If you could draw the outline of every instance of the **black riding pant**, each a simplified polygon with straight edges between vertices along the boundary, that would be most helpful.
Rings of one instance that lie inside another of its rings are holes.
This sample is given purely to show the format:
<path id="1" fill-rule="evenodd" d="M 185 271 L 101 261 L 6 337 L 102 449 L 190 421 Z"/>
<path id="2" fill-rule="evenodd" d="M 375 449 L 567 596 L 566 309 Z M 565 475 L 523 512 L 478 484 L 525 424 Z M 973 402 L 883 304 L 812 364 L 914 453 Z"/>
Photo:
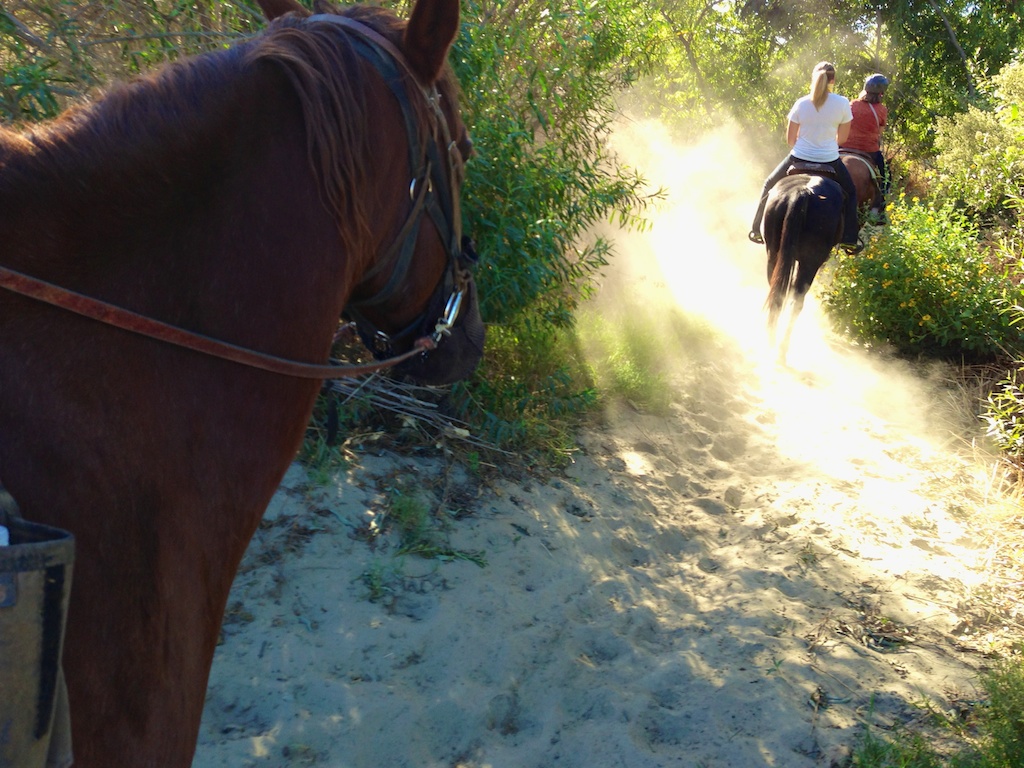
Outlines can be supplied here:
<path id="1" fill-rule="evenodd" d="M 890 189 L 890 183 L 888 171 L 883 153 L 879 151 L 871 154 L 876 166 L 881 182 L 880 186 L 882 194 L 887 196 Z"/>
<path id="2" fill-rule="evenodd" d="M 838 159 L 822 164 L 829 165 L 835 172 L 836 180 L 844 190 L 846 196 L 844 218 L 844 234 L 842 238 L 843 243 L 853 244 L 857 242 L 859 229 L 856 188 L 844 164 Z M 752 227 L 752 231 L 760 231 L 761 223 L 768 195 L 770 191 L 781 179 L 785 177 L 789 168 L 795 161 L 810 162 L 790 154 L 773 170 L 764 183 L 758 207 Z"/>

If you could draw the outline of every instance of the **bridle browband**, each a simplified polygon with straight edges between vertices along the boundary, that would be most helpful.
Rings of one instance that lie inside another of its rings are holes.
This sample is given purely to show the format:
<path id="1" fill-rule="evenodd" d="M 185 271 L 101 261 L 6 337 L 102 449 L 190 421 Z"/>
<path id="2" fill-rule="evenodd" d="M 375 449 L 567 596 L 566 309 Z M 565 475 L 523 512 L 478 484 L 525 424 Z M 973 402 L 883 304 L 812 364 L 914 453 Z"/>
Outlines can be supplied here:
<path id="1" fill-rule="evenodd" d="M 435 348 L 451 331 L 461 307 L 467 259 L 472 260 L 463 247 L 457 193 L 454 182 L 454 159 L 450 157 L 443 177 L 432 171 L 432 162 L 438 159 L 437 142 L 432 130 L 428 146 L 428 156 L 418 195 L 416 178 L 410 187 L 413 207 L 395 242 L 373 272 L 388 264 L 397 250 L 398 257 L 395 272 L 384 289 L 369 301 L 378 304 L 389 296 L 383 292 L 396 290 L 408 269 L 423 211 L 429 211 L 450 255 L 449 264 L 437 287 L 439 292 L 453 282 L 455 286 L 442 315 L 428 334 L 414 340 L 409 351 L 367 364 L 309 364 L 263 353 L 178 327 L 0 265 L 0 287 L 10 291 L 126 331 L 236 363 L 274 373 L 300 378 L 324 380 L 359 376 L 389 368 Z M 315 15 L 305 21 L 329 21 L 355 33 L 366 42 L 359 50 L 385 79 L 401 105 L 410 141 L 410 152 L 414 158 L 420 143 L 416 121 L 404 93 L 405 88 L 381 68 L 379 61 L 389 58 L 405 73 L 412 75 L 400 51 L 379 33 L 355 20 L 333 15 Z M 449 155 L 456 146 L 450 139 L 447 122 L 440 110 L 437 88 L 421 88 L 444 135 Z M 436 200 L 430 200 L 434 182 L 439 182 L 452 203 L 443 211 Z M 372 336 L 386 338 L 389 352 L 391 338 L 374 329 Z M 379 51 L 375 61 L 366 56 L 366 51 Z M 361 323 L 357 312 L 345 309 L 356 318 L 357 326 Z M 422 315 L 410 329 L 424 321 Z M 423 166 L 412 160 L 412 168 Z"/>

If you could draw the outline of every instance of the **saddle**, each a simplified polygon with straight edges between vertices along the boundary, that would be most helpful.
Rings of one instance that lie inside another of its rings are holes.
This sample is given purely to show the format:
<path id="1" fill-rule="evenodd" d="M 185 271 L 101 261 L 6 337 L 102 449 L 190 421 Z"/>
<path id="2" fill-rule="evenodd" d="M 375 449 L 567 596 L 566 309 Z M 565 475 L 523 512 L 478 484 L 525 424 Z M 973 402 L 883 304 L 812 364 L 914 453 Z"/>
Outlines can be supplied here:
<path id="1" fill-rule="evenodd" d="M 846 149 L 840 148 L 840 157 L 848 156 L 853 158 L 864 164 L 868 169 L 872 180 L 877 187 L 880 180 L 878 170 L 873 156 L 869 153 L 853 149 Z"/>
<path id="2" fill-rule="evenodd" d="M 851 148 L 841 147 L 840 150 L 840 156 L 848 155 L 863 159 L 867 161 L 872 165 L 874 165 L 874 159 L 872 153 L 861 150 Z"/>
<path id="3" fill-rule="evenodd" d="M 786 176 L 799 175 L 816 175 L 828 178 L 835 179 L 836 175 L 835 170 L 829 164 L 806 161 L 797 159 L 787 168 Z"/>

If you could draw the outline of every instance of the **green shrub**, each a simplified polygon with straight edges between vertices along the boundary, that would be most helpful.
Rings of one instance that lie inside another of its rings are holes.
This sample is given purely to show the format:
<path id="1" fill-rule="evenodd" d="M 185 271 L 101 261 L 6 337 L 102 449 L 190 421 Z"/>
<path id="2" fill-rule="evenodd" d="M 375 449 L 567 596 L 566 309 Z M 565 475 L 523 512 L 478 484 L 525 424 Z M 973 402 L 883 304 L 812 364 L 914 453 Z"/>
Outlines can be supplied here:
<path id="1" fill-rule="evenodd" d="M 1024 101 L 1024 67 L 1016 61 L 1007 65 L 994 77 L 981 79 L 980 84 L 986 95 L 978 104 L 961 113 L 938 117 L 935 122 L 935 148 L 937 153 L 930 176 L 932 197 L 941 203 L 952 202 L 983 229 L 995 227 L 1016 227 L 1017 217 L 1013 210 L 1024 193 L 1024 115 L 1021 111 Z"/>
<path id="2" fill-rule="evenodd" d="M 889 206 L 890 226 L 872 239 L 869 248 L 858 256 L 841 255 L 830 263 L 831 281 L 823 300 L 838 330 L 864 343 L 886 343 L 905 354 L 971 361 L 987 361 L 1021 348 L 1019 334 L 998 305 L 1014 290 L 1004 271 L 994 266 L 991 254 L 978 243 L 976 227 L 950 203 L 941 207 L 902 198 Z"/>
<path id="3" fill-rule="evenodd" d="M 1016 124 L 1003 121 L 999 113 L 970 107 L 967 112 L 950 117 L 940 117 L 936 122 L 936 148 L 939 152 L 933 177 L 933 193 L 937 199 L 951 200 L 981 225 L 990 225 L 1012 221 L 1013 217 L 1007 210 L 1007 202 L 1024 191 L 1024 134 Z"/>
<path id="4" fill-rule="evenodd" d="M 1024 668 L 1019 658 L 1009 658 L 1001 661 L 982 678 L 982 685 L 988 696 L 988 705 L 980 715 L 980 723 L 984 736 L 979 748 L 984 759 L 982 764 L 987 768 L 1015 767 L 1024 765 Z"/>
<path id="5" fill-rule="evenodd" d="M 462 411 L 473 416 L 476 431 L 482 438 L 507 449 L 532 450 L 548 459 L 566 455 L 574 446 L 574 429 L 580 421 L 597 403 L 597 393 L 578 347 L 573 330 L 522 319 L 506 325 L 492 325 L 489 329 L 485 358 L 474 380 L 468 384 L 456 385 L 453 398 L 462 403 Z"/>
<path id="6" fill-rule="evenodd" d="M 596 6 L 552 0 L 499 1 L 484 8 L 467 2 L 462 34 L 451 59 L 466 93 L 464 108 L 477 153 L 467 170 L 463 207 L 466 222 L 480 249 L 482 310 L 488 322 L 507 324 L 520 314 L 531 314 L 533 321 L 568 326 L 578 302 L 587 295 L 593 279 L 607 263 L 609 243 L 588 233 L 594 225 L 615 217 L 630 222 L 645 203 L 643 179 L 633 170 L 621 167 L 607 151 L 617 90 L 629 85 L 646 59 L 647 22 L 629 0 L 611 0 Z"/>
<path id="7" fill-rule="evenodd" d="M 609 242 L 591 233 L 594 226 L 611 219 L 634 225 L 647 200 L 644 179 L 609 155 L 607 147 L 615 111 L 615 94 L 651 65 L 652 20 L 631 0 L 586 4 L 553 0 L 500 1 L 483 6 L 466 1 L 463 30 L 451 59 L 465 91 L 465 112 L 478 154 L 468 165 L 462 205 L 467 230 L 476 240 L 481 261 L 477 277 L 484 319 L 490 326 L 486 361 L 466 389 L 466 417 L 507 448 L 532 440 L 560 452 L 573 418 L 596 402 L 587 370 L 575 362 L 574 314 L 611 256 Z"/>
<path id="8" fill-rule="evenodd" d="M 853 768 L 943 768 L 943 762 L 921 735 L 901 729 L 896 730 L 896 738 L 890 741 L 875 734 L 871 729 L 867 729 L 853 754 L 852 763 Z"/>
<path id="9" fill-rule="evenodd" d="M 1014 464 L 1024 471 L 1024 360 L 1017 359 L 1015 368 L 988 396 L 982 416 L 988 426 L 987 433 L 994 439 L 996 447 Z M 1024 307 L 1018 304 L 1008 306 L 1005 312 L 1013 326 L 1018 327 L 1024 322 Z"/>
<path id="10" fill-rule="evenodd" d="M 587 351 L 588 360 L 602 395 L 624 398 L 634 405 L 655 413 L 665 413 L 676 394 L 667 365 L 677 358 L 678 351 L 669 349 L 662 317 L 662 326 L 638 313 L 631 313 L 618 317 L 589 308 L 580 315 L 579 335 Z"/>
<path id="11" fill-rule="evenodd" d="M 262 27 L 262 15 L 251 0 L 228 3 L 217 0 L 106 0 L 102 3 L 85 0 L 14 0 L 0 5 L 0 120 L 7 122 L 34 121 L 52 117 L 94 88 L 116 79 L 148 71 L 175 58 L 211 49 Z"/>
<path id="12" fill-rule="evenodd" d="M 1024 765 L 1024 669 L 1019 658 L 1009 658 L 998 662 L 979 679 L 988 701 L 974 709 L 971 733 L 966 730 L 963 722 L 950 720 L 941 715 L 934 720 L 952 735 L 956 746 L 950 755 L 940 753 L 920 734 L 906 728 L 896 728 L 893 741 L 877 736 L 868 728 L 853 754 L 853 766 L 859 768 L 1015 768 Z M 950 739 L 945 739 L 946 747 L 950 747 Z"/>

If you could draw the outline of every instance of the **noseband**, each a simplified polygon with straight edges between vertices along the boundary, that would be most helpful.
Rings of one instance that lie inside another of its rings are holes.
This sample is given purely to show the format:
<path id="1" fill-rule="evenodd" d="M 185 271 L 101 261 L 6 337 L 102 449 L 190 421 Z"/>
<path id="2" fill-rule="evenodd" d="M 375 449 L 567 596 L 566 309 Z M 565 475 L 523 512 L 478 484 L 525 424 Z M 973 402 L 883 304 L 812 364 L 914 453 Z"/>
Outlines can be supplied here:
<path id="1" fill-rule="evenodd" d="M 395 342 L 425 337 L 438 344 L 449 334 L 459 315 L 472 268 L 476 265 L 477 257 L 470 240 L 462 236 L 460 207 L 456 179 L 465 160 L 451 134 L 440 103 L 441 95 L 435 85 L 425 87 L 419 83 L 402 54 L 389 40 L 368 26 L 348 17 L 320 13 L 308 18 L 307 23 L 327 22 L 338 26 L 353 35 L 352 42 L 360 54 L 385 81 L 400 107 L 407 132 L 410 168 L 414 171 L 409 190 L 411 208 L 395 239 L 376 265 L 363 275 L 364 283 L 387 269 L 391 272 L 386 284 L 372 296 L 349 303 L 342 314 L 353 320 L 363 341 L 378 357 L 393 354 Z M 375 327 L 363 314 L 363 309 L 382 305 L 395 296 L 407 278 L 424 212 L 430 217 L 449 255 L 446 270 L 423 312 L 411 323 L 401 330 L 388 334 Z M 410 97 L 410 91 L 416 92 L 425 100 L 430 123 L 425 142 Z M 440 315 L 435 314 L 443 299 L 444 308 Z M 415 88 L 408 87 L 411 80 Z"/>

